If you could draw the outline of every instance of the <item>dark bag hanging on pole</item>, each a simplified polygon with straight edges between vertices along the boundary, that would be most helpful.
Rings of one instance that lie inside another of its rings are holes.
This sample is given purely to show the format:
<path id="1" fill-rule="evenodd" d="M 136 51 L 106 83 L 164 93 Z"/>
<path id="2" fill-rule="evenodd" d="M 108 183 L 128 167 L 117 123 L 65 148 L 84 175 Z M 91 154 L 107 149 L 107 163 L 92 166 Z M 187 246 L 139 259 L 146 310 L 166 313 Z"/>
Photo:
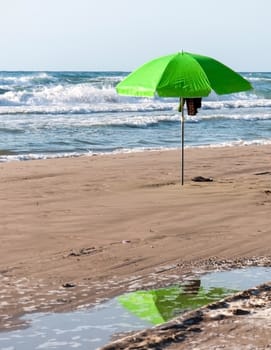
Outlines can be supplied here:
<path id="1" fill-rule="evenodd" d="M 187 112 L 189 116 L 193 116 L 197 114 L 198 107 L 199 108 L 201 108 L 201 98 L 186 98 L 185 100 L 187 107 Z"/>

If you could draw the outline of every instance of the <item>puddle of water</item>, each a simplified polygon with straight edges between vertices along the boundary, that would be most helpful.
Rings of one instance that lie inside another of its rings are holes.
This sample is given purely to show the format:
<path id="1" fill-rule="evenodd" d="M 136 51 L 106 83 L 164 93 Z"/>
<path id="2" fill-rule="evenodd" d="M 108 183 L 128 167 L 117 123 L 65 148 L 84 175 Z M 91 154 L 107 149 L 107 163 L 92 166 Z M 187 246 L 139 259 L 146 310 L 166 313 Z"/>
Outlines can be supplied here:
<path id="1" fill-rule="evenodd" d="M 110 341 L 112 335 L 121 332 L 129 332 L 150 326 L 150 324 L 139 319 L 123 309 L 115 298 L 109 301 L 88 310 L 81 310 L 65 313 L 36 313 L 24 316 L 23 319 L 28 321 L 31 316 L 31 326 L 27 328 L 10 332 L 0 332 L 0 350 L 6 350 L 63 349 L 86 349 L 91 350 L 103 345 Z"/>
<path id="2" fill-rule="evenodd" d="M 271 281 L 271 267 L 259 267 L 255 266 L 241 269 L 237 269 L 226 271 L 219 271 L 206 274 L 201 277 L 202 284 L 207 288 L 216 287 L 222 287 L 230 289 L 242 291 L 256 286 L 261 284 L 267 282 Z"/>
<path id="3" fill-rule="evenodd" d="M 222 298 L 234 291 L 247 289 L 271 280 L 271 268 L 261 267 L 250 267 L 250 268 L 219 272 L 214 272 L 189 280 L 183 284 L 161 289 L 128 293 L 90 309 L 76 311 L 68 313 L 36 313 L 27 315 L 22 318 L 30 322 L 28 328 L 14 331 L 0 333 L 0 350 L 8 350 L 51 349 L 81 349 L 94 350 L 111 341 L 113 335 L 143 329 L 167 321 L 183 311 L 193 309 Z"/>

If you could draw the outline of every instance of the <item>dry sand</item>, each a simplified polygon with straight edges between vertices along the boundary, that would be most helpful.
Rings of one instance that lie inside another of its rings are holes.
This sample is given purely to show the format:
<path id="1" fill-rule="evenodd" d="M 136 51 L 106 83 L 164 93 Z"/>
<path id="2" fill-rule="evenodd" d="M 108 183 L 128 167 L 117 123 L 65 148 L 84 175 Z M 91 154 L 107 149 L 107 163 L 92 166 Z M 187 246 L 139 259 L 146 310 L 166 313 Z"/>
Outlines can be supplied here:
<path id="1" fill-rule="evenodd" d="M 204 149 L 186 149 L 185 154 L 185 185 L 180 187 L 180 153 L 176 151 L 150 152 L 36 161 L 4 163 L 0 165 L 0 236 L 1 244 L 0 275 L 1 291 L 0 327 L 4 329 L 16 327 L 19 322 L 17 318 L 20 314 L 37 310 L 68 310 L 83 304 L 90 304 L 125 291 L 151 285 L 156 286 L 180 279 L 195 268 L 208 269 L 224 264 L 241 265 L 249 261 L 270 264 L 271 231 L 270 226 L 271 192 L 271 146 L 245 146 L 241 147 Z M 194 182 L 190 179 L 197 176 L 212 177 L 214 182 Z"/>

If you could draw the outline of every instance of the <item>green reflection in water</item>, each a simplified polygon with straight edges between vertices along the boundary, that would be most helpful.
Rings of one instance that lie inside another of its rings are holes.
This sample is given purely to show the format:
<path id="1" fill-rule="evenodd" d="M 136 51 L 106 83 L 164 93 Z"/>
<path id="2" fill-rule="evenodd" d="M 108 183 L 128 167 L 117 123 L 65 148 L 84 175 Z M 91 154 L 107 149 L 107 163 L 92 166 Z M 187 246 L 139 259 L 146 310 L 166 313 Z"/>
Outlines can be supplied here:
<path id="1" fill-rule="evenodd" d="M 189 284 L 153 290 L 139 291 L 125 294 L 118 297 L 118 300 L 122 306 L 130 312 L 140 318 L 146 320 L 155 325 L 163 323 L 175 317 L 179 314 L 185 311 L 195 309 L 221 299 L 230 294 L 231 294 L 237 291 L 219 287 L 214 287 L 207 289 L 200 285 L 200 280 L 194 280 L 189 282 Z"/>

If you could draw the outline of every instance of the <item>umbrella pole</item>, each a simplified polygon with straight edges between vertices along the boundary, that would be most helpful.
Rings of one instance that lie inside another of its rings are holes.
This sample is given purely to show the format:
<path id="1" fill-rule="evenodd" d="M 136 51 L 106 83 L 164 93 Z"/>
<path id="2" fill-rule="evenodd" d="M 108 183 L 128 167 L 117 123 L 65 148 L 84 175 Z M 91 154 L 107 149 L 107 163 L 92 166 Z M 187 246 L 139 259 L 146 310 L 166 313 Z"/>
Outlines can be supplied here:
<path id="1" fill-rule="evenodd" d="M 182 141 L 182 149 L 181 154 L 182 152 L 181 159 L 181 184 L 183 187 L 184 183 L 184 99 L 182 96 L 180 99 L 180 104 L 179 111 L 181 111 L 181 131 L 182 137 L 181 135 Z"/>

